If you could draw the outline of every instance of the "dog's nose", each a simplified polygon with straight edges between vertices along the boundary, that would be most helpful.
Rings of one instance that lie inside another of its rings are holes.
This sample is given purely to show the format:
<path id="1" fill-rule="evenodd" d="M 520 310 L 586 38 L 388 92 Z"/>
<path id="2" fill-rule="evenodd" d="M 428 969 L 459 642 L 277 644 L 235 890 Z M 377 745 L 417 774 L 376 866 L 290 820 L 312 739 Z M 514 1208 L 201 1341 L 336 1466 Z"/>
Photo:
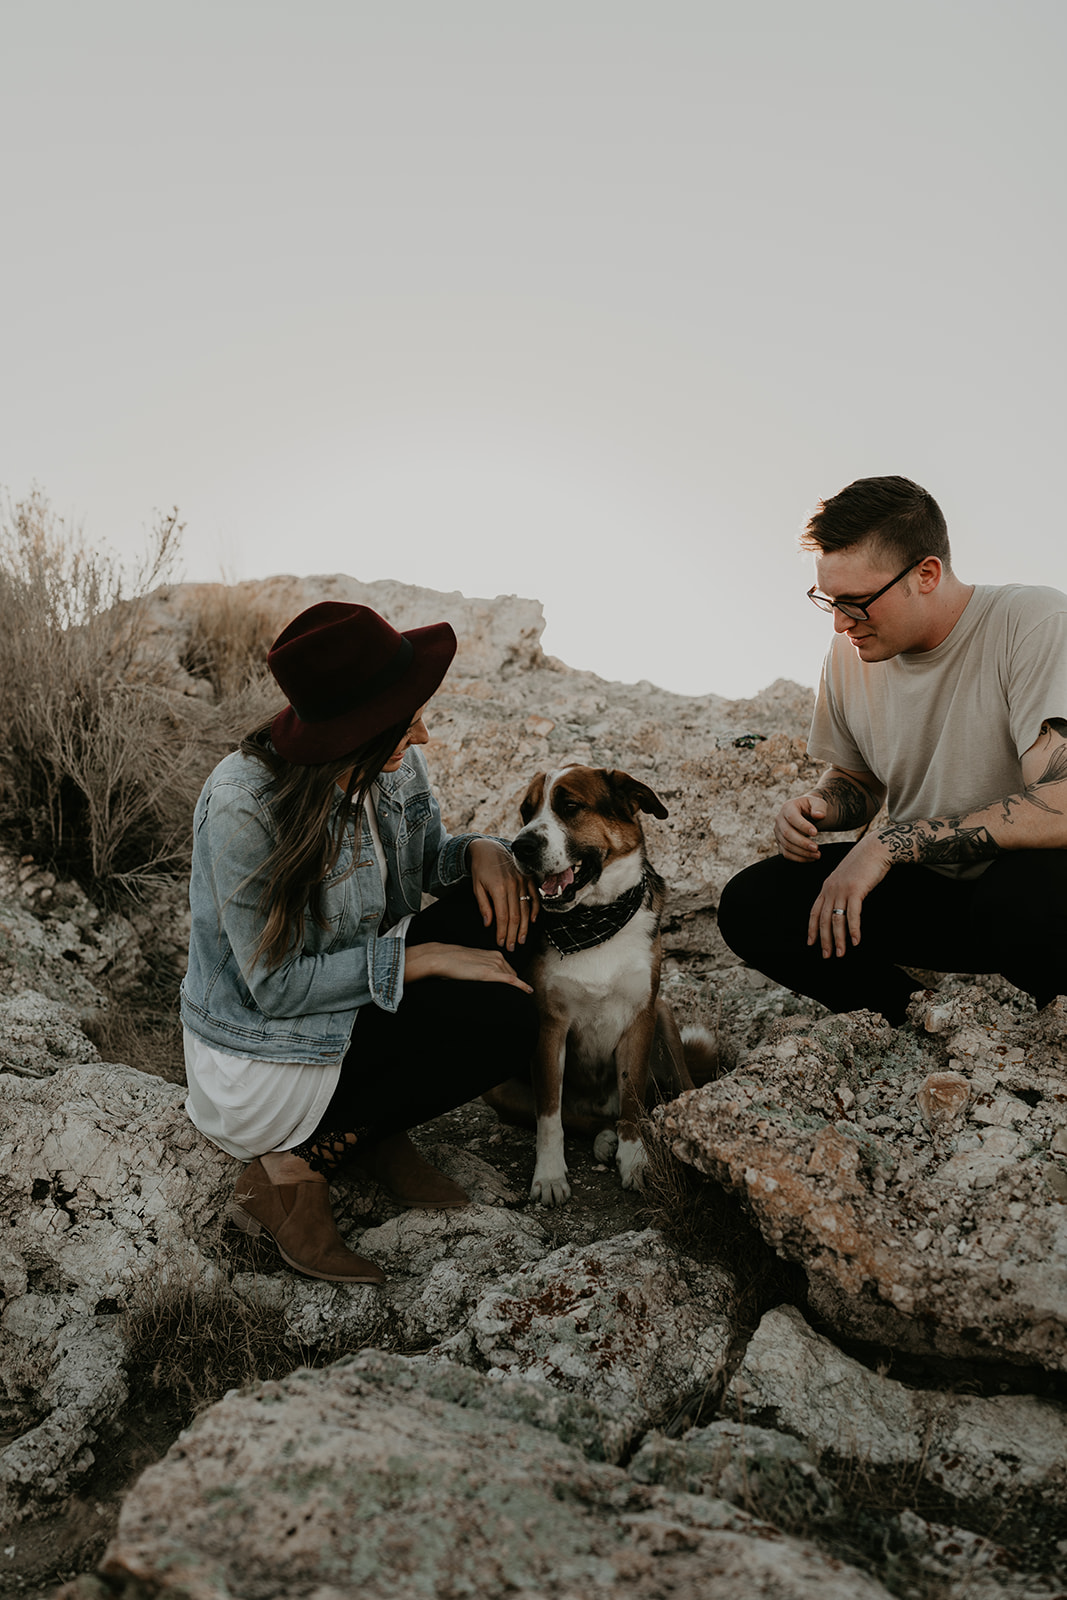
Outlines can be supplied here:
<path id="1" fill-rule="evenodd" d="M 514 840 L 512 844 L 512 853 L 519 866 L 525 870 L 530 871 L 536 867 L 540 848 L 538 839 L 534 836 L 521 832 Z"/>

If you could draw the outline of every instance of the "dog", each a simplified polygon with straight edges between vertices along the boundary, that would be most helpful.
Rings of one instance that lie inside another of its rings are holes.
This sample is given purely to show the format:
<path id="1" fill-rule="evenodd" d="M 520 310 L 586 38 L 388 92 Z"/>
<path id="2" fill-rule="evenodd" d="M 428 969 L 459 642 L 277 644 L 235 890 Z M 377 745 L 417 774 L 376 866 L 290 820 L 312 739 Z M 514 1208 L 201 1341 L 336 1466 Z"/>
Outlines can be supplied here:
<path id="1" fill-rule="evenodd" d="M 693 1086 L 682 1040 L 669 1006 L 658 996 L 665 883 L 648 863 L 639 812 L 665 819 L 668 810 L 650 787 L 626 773 L 571 764 L 533 779 L 521 805 L 522 828 L 511 845 L 518 867 L 538 884 L 541 912 L 533 932 L 539 943 L 528 973 L 540 1010 L 540 1034 L 529 1085 L 514 1078 L 484 1096 L 505 1122 L 536 1127 L 536 1161 L 530 1194 L 540 1204 L 555 1206 L 570 1198 L 563 1129 L 595 1134 L 594 1154 L 602 1161 L 613 1155 L 624 1188 L 637 1184 L 646 1159 L 639 1128 L 650 1088 L 669 1099 Z"/>

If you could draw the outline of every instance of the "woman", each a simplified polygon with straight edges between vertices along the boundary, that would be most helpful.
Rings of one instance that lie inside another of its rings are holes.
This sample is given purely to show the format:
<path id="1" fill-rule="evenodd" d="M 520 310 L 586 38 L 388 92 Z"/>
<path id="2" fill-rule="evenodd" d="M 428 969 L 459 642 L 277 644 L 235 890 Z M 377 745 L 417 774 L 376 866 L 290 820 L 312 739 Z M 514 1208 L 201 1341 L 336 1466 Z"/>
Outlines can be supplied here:
<path id="1" fill-rule="evenodd" d="M 180 994 L 189 1089 L 186 1109 L 197 1127 L 224 1150 L 248 1162 L 236 1191 L 236 1221 L 250 1233 L 269 1232 L 287 1263 L 308 1276 L 342 1282 L 381 1282 L 383 1272 L 345 1247 L 330 1210 L 328 1180 L 346 1159 L 361 1165 L 403 1204 L 442 1207 L 468 1203 L 463 1191 L 424 1161 L 405 1132 L 509 1078 L 528 1057 L 538 1029 L 532 991 L 520 974 L 537 898 L 501 840 L 446 834 L 419 747 L 429 740 L 422 713 L 455 656 L 456 638 L 447 622 L 398 633 L 369 607 L 324 601 L 298 615 L 274 642 L 267 664 L 290 704 L 217 766 L 204 787 L 194 817 L 189 968 Z M 423 890 L 440 898 L 421 911 Z"/>

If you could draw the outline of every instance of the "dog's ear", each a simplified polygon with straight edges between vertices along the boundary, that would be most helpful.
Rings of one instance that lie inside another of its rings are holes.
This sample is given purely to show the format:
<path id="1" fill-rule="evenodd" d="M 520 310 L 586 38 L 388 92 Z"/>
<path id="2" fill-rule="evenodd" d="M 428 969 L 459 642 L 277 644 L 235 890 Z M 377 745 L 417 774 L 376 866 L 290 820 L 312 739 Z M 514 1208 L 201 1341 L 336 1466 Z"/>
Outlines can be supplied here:
<path id="1" fill-rule="evenodd" d="M 543 800 L 546 777 L 546 773 L 538 773 L 533 779 L 521 803 L 520 810 L 520 815 L 523 825 L 527 824 L 540 808 Z"/>
<path id="2" fill-rule="evenodd" d="M 650 787 L 623 771 L 613 771 L 605 774 L 617 803 L 625 810 L 628 817 L 632 819 L 639 810 L 662 819 L 667 817 L 669 813 L 663 803 Z"/>

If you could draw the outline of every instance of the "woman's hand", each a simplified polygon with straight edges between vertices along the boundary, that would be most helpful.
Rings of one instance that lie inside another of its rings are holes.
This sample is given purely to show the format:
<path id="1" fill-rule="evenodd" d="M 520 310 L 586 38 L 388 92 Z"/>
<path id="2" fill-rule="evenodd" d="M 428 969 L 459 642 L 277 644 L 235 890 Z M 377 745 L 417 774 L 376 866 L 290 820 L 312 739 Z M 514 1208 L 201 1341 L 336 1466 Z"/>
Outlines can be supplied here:
<path id="1" fill-rule="evenodd" d="M 820 895 L 813 906 L 809 921 L 807 941 L 809 946 L 819 942 L 824 957 L 845 955 L 847 934 L 854 946 L 860 943 L 861 910 L 864 899 L 886 875 L 891 865 L 891 856 L 877 834 L 871 834 L 855 845 L 836 868 L 824 881 Z"/>
<path id="2" fill-rule="evenodd" d="M 487 928 L 495 922 L 497 945 L 511 950 L 525 942 L 530 924 L 538 916 L 539 906 L 535 884 L 521 873 L 510 852 L 490 839 L 474 839 L 467 847 L 475 897 Z"/>
<path id="3" fill-rule="evenodd" d="M 519 988 L 529 994 L 533 993 L 531 986 L 520 978 L 499 951 L 433 942 L 406 947 L 404 977 L 405 985 L 419 979 L 433 976 L 468 981 L 503 982 Z"/>

